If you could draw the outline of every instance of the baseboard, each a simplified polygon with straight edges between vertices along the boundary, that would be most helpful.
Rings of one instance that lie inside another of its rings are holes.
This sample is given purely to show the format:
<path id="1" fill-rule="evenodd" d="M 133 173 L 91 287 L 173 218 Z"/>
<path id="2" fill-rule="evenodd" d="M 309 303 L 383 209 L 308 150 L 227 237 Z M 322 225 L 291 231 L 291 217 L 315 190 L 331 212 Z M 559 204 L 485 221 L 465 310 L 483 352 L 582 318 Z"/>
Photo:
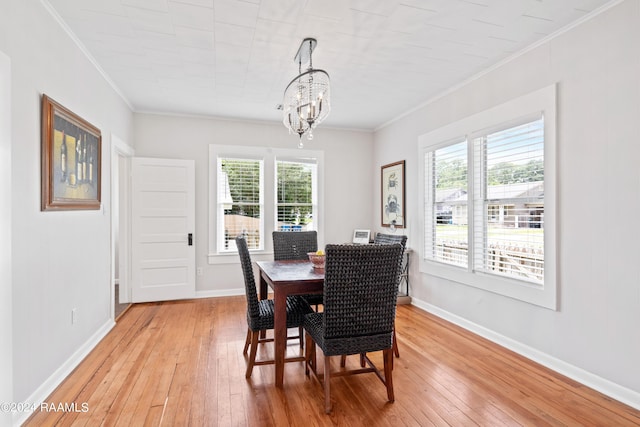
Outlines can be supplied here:
<path id="1" fill-rule="evenodd" d="M 411 296 L 407 295 L 399 295 L 397 298 L 397 305 L 407 305 L 411 304 L 412 299 Z"/>
<path id="2" fill-rule="evenodd" d="M 109 320 L 99 329 L 63 364 L 37 389 L 24 401 L 34 405 L 37 409 L 43 401 L 44 403 L 47 398 L 67 377 L 83 360 L 111 330 L 115 325 L 114 320 Z M 21 426 L 33 413 L 28 412 L 16 412 L 13 417 L 13 426 Z M 82 402 L 76 402 L 79 406 Z"/>
<path id="3" fill-rule="evenodd" d="M 195 298 L 213 298 L 217 297 L 236 296 L 241 296 L 245 295 L 244 289 L 225 289 L 227 290 L 213 291 L 196 291 L 196 295 Z"/>
<path id="4" fill-rule="evenodd" d="M 495 332 L 442 309 L 413 297 L 412 304 L 417 307 L 459 326 L 508 349 L 591 388 L 634 408 L 640 410 L 640 393 L 627 388 L 570 364 L 538 350 Z"/>

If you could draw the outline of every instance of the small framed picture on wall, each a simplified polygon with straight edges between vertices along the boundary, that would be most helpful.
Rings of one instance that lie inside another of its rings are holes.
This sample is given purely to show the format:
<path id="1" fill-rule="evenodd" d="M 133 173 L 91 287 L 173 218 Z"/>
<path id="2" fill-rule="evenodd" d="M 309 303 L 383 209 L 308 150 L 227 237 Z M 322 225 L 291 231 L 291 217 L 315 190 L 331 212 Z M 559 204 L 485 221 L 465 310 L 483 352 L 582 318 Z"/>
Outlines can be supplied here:
<path id="1" fill-rule="evenodd" d="M 398 228 L 405 228 L 405 213 L 406 209 L 405 204 L 405 160 L 385 165 L 381 167 L 381 215 L 383 227 Z"/>

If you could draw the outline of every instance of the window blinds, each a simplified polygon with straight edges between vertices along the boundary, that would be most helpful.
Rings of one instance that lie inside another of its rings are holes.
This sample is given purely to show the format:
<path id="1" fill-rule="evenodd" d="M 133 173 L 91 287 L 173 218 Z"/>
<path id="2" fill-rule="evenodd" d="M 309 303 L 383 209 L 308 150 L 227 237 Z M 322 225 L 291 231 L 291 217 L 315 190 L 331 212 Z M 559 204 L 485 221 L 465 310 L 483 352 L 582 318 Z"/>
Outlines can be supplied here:
<path id="1" fill-rule="evenodd" d="M 300 230 L 314 230 L 313 224 L 315 207 L 315 195 L 314 184 L 317 178 L 317 167 L 315 163 L 277 160 L 276 164 L 277 186 L 277 229 L 293 231 Z"/>
<path id="2" fill-rule="evenodd" d="M 425 188 L 429 189 L 425 198 L 426 225 L 425 232 L 425 257 L 437 261 L 463 266 L 468 266 L 468 212 L 467 187 L 468 183 L 467 152 L 467 140 L 458 140 L 442 148 L 427 152 L 425 158 L 426 183 Z"/>
<path id="3" fill-rule="evenodd" d="M 217 228 L 223 230 L 223 250 L 236 250 L 231 242 L 240 234 L 245 235 L 250 249 L 257 249 L 261 247 L 262 241 L 263 194 L 263 160 L 224 158 L 218 158 L 218 189 L 217 193 L 218 213 L 218 221 L 224 222 Z"/>
<path id="4" fill-rule="evenodd" d="M 476 219 L 474 230 L 474 245 L 477 249 L 474 259 L 474 269 L 484 272 L 512 277 L 531 282 L 542 283 L 544 274 L 544 121 L 541 117 L 533 121 L 484 134 L 478 135 L 473 139 L 475 157 L 480 160 L 474 186 Z"/>

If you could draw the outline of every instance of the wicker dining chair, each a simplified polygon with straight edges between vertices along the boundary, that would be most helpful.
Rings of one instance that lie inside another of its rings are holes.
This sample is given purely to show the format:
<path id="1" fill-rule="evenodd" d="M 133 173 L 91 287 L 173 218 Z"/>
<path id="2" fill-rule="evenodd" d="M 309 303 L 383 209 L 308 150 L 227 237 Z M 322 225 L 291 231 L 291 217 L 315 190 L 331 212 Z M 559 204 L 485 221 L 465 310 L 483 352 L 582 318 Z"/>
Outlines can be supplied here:
<path id="1" fill-rule="evenodd" d="M 392 244 L 397 243 L 401 244 L 403 249 L 403 254 L 406 247 L 407 235 L 393 235 L 387 234 L 377 233 L 374 238 L 373 244 Z M 399 351 L 397 341 L 396 332 L 394 326 L 393 337 L 393 350 L 396 357 L 400 358 Z"/>
<path id="2" fill-rule="evenodd" d="M 407 237 L 406 235 L 396 235 L 377 233 L 374 237 L 373 244 L 387 244 L 400 243 L 402 246 L 404 251 L 406 245 Z"/>
<path id="3" fill-rule="evenodd" d="M 317 231 L 294 231 L 290 232 L 284 231 L 272 231 L 274 254 L 274 260 L 308 260 L 308 252 L 316 252 L 318 248 L 317 235 Z"/>
<path id="4" fill-rule="evenodd" d="M 274 253 L 274 261 L 285 260 L 308 260 L 308 253 L 318 251 L 317 236 L 317 231 L 290 232 L 274 231 L 272 233 Z M 322 304 L 322 294 L 306 294 L 301 296 L 310 304 L 318 308 L 318 305 Z"/>
<path id="5" fill-rule="evenodd" d="M 393 355 L 392 351 L 395 314 L 402 254 L 403 250 L 400 244 L 388 245 L 326 245 L 326 256 L 323 312 L 306 314 L 304 323 L 306 346 L 305 355 L 306 359 L 305 370 L 307 376 L 311 370 L 324 387 L 325 401 L 325 413 L 331 412 L 330 377 L 374 372 L 386 387 L 388 400 L 393 403 L 394 397 L 392 374 Z M 354 369 L 342 369 L 331 373 L 331 356 L 358 354 L 368 363 L 368 368 Z M 382 350 L 384 363 L 384 376 L 366 354 Z M 318 374 L 316 356 L 316 344 L 324 353 L 324 372 Z"/>
<path id="6" fill-rule="evenodd" d="M 247 368 L 245 376 L 250 379 L 254 365 L 275 364 L 273 359 L 256 361 L 257 345 L 264 342 L 271 342 L 274 338 L 259 338 L 259 332 L 274 329 L 274 303 L 272 299 L 258 300 L 253 268 L 245 236 L 239 236 L 235 239 L 240 258 L 244 279 L 247 304 L 247 319 L 248 329 L 243 353 L 246 357 L 250 345 Z M 303 331 L 304 315 L 314 312 L 305 300 L 297 296 L 288 296 L 286 303 L 286 318 L 287 328 L 298 328 L 299 335 L 286 339 L 299 339 L 301 348 L 303 348 Z M 285 358 L 285 362 L 304 361 L 304 356 Z"/>

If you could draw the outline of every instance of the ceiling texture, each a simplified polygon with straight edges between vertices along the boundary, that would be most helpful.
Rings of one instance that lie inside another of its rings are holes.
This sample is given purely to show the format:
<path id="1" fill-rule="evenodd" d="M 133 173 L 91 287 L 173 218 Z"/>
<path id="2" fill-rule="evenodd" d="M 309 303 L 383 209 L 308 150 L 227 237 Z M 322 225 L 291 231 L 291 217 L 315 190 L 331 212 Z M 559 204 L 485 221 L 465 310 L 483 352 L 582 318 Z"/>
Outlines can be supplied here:
<path id="1" fill-rule="evenodd" d="M 129 104 L 134 111 L 281 122 L 282 117 L 276 106 L 281 103 L 285 87 L 298 73 L 298 66 L 293 59 L 304 37 L 316 38 L 318 43 L 313 55 L 313 66 L 328 72 L 331 78 L 331 113 L 322 126 L 353 129 L 373 130 L 377 128 L 570 25 L 580 21 L 612 2 L 608 0 L 42 0 Z"/>

